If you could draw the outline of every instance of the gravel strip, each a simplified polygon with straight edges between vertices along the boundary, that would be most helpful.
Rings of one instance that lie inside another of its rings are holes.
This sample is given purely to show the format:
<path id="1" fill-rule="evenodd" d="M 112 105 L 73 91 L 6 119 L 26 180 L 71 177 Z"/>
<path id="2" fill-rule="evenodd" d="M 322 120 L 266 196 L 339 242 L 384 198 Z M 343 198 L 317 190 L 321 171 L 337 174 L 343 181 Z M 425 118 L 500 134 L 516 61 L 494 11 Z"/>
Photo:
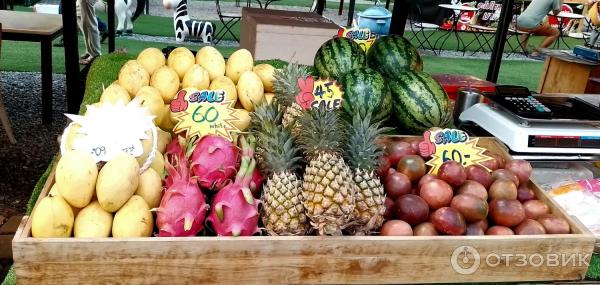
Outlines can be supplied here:
<path id="1" fill-rule="evenodd" d="M 134 34 L 130 35 L 124 35 L 120 37 L 122 38 L 131 40 L 135 40 L 149 42 L 157 42 L 176 45 L 187 44 L 198 44 L 200 47 L 208 45 L 203 43 L 199 40 L 191 39 L 186 39 L 186 41 L 182 43 L 176 41 L 174 37 L 154 36 L 145 35 L 139 34 Z M 222 40 L 215 46 L 222 47 L 239 47 L 239 43 L 235 41 Z"/>
<path id="2" fill-rule="evenodd" d="M 66 112 L 65 83 L 65 76 L 61 74 L 53 74 L 53 124 L 43 125 L 41 121 L 41 73 L 23 72 L 0 72 L 0 94 L 4 100 L 18 144 L 10 144 L 3 128 L 0 129 L 0 178 L 0 215 L 8 217 L 18 213 L 25 213 L 26 204 L 37 181 L 48 166 L 53 156 L 58 150 L 57 137 L 62 131 L 66 123 L 66 117 L 62 114 Z"/>

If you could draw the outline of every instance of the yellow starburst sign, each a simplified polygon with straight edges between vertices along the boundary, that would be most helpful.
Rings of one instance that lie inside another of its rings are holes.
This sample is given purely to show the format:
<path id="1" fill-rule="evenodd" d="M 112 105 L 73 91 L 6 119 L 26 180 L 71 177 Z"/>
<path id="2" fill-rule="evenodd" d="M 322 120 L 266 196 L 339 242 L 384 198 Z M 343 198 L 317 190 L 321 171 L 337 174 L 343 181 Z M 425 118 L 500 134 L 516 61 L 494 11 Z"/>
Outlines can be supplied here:
<path id="1" fill-rule="evenodd" d="M 296 103 L 306 110 L 312 108 L 324 108 L 327 110 L 335 110 L 341 107 L 343 96 L 343 92 L 340 85 L 335 80 L 318 78 L 316 81 L 311 75 L 306 78 L 299 78 L 297 82 L 299 88 L 299 92 L 296 97 Z"/>
<path id="2" fill-rule="evenodd" d="M 424 140 L 419 145 L 419 149 L 422 156 L 427 157 L 431 156 L 430 160 L 425 163 L 431 167 L 430 173 L 437 174 L 440 166 L 446 161 L 453 160 L 466 167 L 470 165 L 477 164 L 481 165 L 480 163 L 493 158 L 483 154 L 486 150 L 484 148 L 477 146 L 478 138 L 471 139 L 466 132 L 456 129 L 442 129 L 434 131 L 426 131 L 424 134 Z"/>
<path id="3" fill-rule="evenodd" d="M 338 31 L 338 37 L 345 37 L 352 40 L 358 44 L 366 53 L 378 37 L 378 35 L 374 33 L 368 28 L 361 28 L 353 27 L 351 28 L 340 28 Z"/>
<path id="4" fill-rule="evenodd" d="M 234 107 L 235 101 L 225 101 L 225 90 L 206 90 L 189 92 L 186 90 L 180 90 L 170 105 L 170 109 L 175 115 L 177 122 L 174 128 L 174 133 L 180 133 L 185 132 L 187 139 L 197 135 L 200 137 L 207 135 L 219 135 L 233 142 L 232 132 L 240 132 L 232 123 L 240 118 L 236 116 L 237 111 Z"/>

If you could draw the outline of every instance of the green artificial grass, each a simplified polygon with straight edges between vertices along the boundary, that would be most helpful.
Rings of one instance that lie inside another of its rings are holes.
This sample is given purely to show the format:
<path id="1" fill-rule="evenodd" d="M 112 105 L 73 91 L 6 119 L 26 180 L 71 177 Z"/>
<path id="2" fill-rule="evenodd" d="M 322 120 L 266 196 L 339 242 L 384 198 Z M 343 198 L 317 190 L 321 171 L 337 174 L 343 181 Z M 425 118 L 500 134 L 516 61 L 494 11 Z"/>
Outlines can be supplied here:
<path id="1" fill-rule="evenodd" d="M 448 74 L 471 75 L 483 79 L 487 78 L 487 72 L 489 64 L 489 59 L 459 58 L 447 58 L 432 56 L 424 56 L 424 70 L 429 73 L 436 74 Z M 497 84 L 506 84 L 527 86 L 530 90 L 537 90 L 537 86 L 544 63 L 541 61 L 526 61 L 504 60 L 502 63 Z"/>
<path id="2" fill-rule="evenodd" d="M 598 254 L 593 254 L 590 263 L 586 277 L 591 280 L 600 280 L 600 255 Z"/>
<path id="3" fill-rule="evenodd" d="M 173 25 L 173 21 L 172 17 L 167 17 L 147 15 L 141 15 L 134 23 L 133 32 L 137 34 L 155 36 L 160 36 L 171 37 L 175 40 L 175 35 Z M 240 31 L 240 24 L 239 22 L 231 28 L 233 33 L 239 37 Z M 213 20 L 213 22 L 218 32 L 223 28 L 223 24 L 217 20 Z M 106 24 L 107 20 L 107 16 L 106 13 L 98 13 L 98 15 Z M 235 40 L 228 32 L 223 39 L 226 40 Z"/>
<path id="4" fill-rule="evenodd" d="M 40 49 L 39 44 L 26 42 L 3 41 L 2 52 L 0 56 L 0 70 L 8 71 L 40 72 Z M 201 45 L 190 43 L 186 43 L 182 45 L 154 42 L 148 42 L 116 38 L 116 48 L 125 48 L 129 54 L 137 54 L 147 47 L 155 47 L 161 49 L 168 46 L 184 46 L 190 49 L 195 50 L 199 49 Z M 53 57 L 53 72 L 58 73 L 65 73 L 64 60 L 64 47 L 53 47 L 52 55 Z M 227 57 L 237 49 L 233 47 L 217 47 L 222 54 Z M 82 55 L 85 51 L 82 37 L 79 37 L 79 51 Z M 106 43 L 102 45 L 102 54 L 108 54 L 108 44 Z"/>
<path id="5" fill-rule="evenodd" d="M 86 106 L 98 102 L 102 93 L 104 88 L 108 86 L 118 78 L 118 74 L 121 68 L 128 60 L 135 59 L 135 56 L 127 53 L 113 53 L 98 58 L 90 68 L 86 82 L 85 95 L 81 104 L 79 113 L 82 114 L 86 112 Z"/>

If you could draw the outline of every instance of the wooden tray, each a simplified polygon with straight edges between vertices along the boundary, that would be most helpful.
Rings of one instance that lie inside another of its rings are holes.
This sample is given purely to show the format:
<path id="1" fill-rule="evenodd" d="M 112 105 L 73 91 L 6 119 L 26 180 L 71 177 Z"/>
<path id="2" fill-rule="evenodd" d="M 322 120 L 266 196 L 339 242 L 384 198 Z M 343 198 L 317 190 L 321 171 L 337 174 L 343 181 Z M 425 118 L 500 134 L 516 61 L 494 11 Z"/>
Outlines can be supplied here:
<path id="1" fill-rule="evenodd" d="M 589 264 L 579 261 L 579 254 L 589 263 L 596 239 L 581 223 L 571 218 L 537 186 L 530 183 L 539 198 L 550 206 L 553 212 L 569 221 L 574 234 L 533 236 L 484 236 L 384 237 L 378 236 L 308 237 L 273 237 L 269 236 L 237 237 L 139 238 L 115 239 L 31 238 L 31 219 L 24 217 L 13 241 L 14 263 L 19 284 L 63 284 L 108 283 L 195 284 L 199 283 L 222 284 L 352 284 L 481 282 L 504 281 L 583 280 Z M 576 257 L 576 261 L 566 266 L 551 266 L 538 263 L 519 266 L 517 258 L 508 258 L 509 265 L 505 266 L 507 258 L 490 260 L 491 266 L 484 258 L 504 254 L 528 256 L 552 254 Z M 465 245 L 472 247 L 480 254 L 480 267 L 472 274 L 458 274 L 451 264 L 453 252 L 463 251 Z M 480 145 L 508 157 L 507 153 L 496 140 L 481 138 Z M 40 197 L 45 197 L 54 181 L 53 173 L 46 183 Z M 497 261 L 501 265 L 493 266 Z"/>

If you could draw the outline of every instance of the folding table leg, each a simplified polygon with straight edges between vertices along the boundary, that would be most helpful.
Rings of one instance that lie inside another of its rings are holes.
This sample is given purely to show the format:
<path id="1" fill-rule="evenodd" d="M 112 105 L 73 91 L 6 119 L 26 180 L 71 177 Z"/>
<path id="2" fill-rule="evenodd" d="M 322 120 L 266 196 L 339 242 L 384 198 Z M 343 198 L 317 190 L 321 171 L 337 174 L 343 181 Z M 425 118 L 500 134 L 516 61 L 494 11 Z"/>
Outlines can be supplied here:
<path id="1" fill-rule="evenodd" d="M 41 41 L 41 70 L 42 92 L 42 123 L 47 124 L 52 122 L 52 92 L 53 94 L 52 85 L 52 41 L 48 39 Z"/>
<path id="2" fill-rule="evenodd" d="M 16 141 L 11 124 L 10 120 L 7 113 L 5 106 L 3 101 L 2 94 L 0 94 L 0 122 L 1 120 L 5 131 L 6 132 L 10 142 L 15 145 Z"/>

